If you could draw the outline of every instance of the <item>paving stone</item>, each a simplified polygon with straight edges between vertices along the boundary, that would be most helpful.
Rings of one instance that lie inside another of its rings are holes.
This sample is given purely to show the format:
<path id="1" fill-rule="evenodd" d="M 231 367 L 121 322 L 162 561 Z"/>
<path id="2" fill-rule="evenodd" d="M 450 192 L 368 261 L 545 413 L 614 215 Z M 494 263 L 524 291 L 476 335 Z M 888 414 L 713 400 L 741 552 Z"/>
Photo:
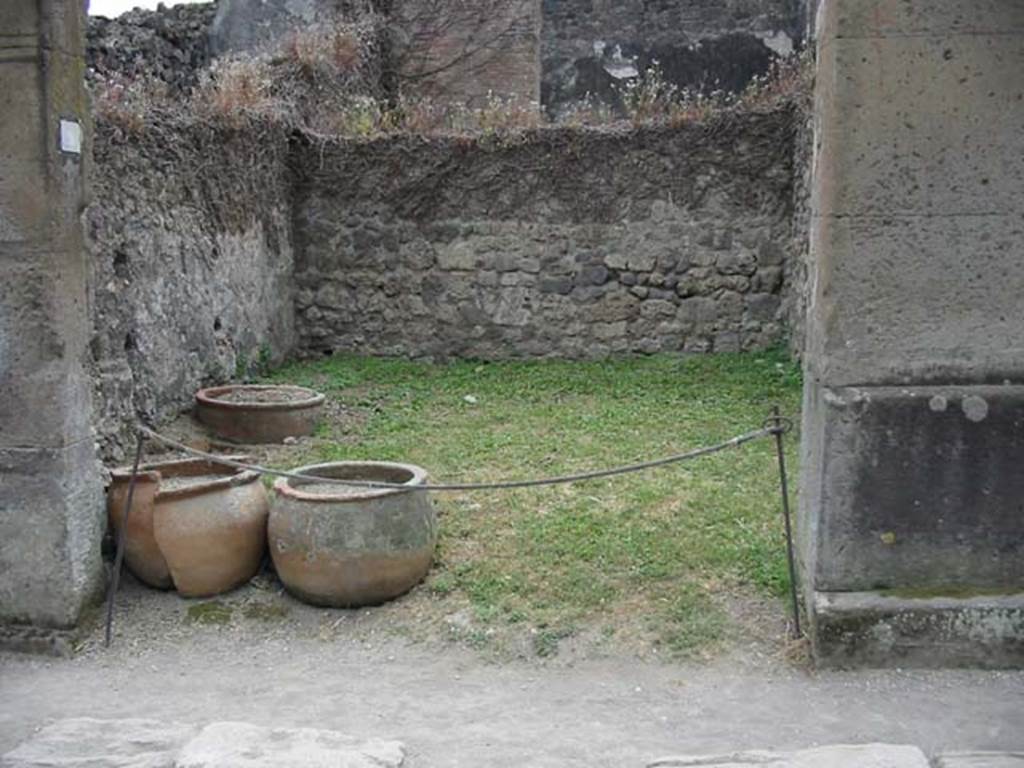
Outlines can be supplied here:
<path id="1" fill-rule="evenodd" d="M 937 758 L 934 768 L 1024 768 L 1024 752 L 1007 753 L 987 752 L 962 752 L 944 754 Z"/>
<path id="2" fill-rule="evenodd" d="M 139 719 L 121 720 L 102 720 L 85 718 L 60 721 L 43 729 L 23 744 L 0 758 L 0 768 L 399 768 L 404 762 L 405 748 L 399 741 L 363 740 L 337 732 L 304 728 L 294 729 L 262 727 L 243 723 L 219 722 L 204 727 Z"/>
<path id="3" fill-rule="evenodd" d="M 223 722 L 209 725 L 182 749 L 173 768 L 397 768 L 404 763 L 405 749 L 401 742 L 380 740 L 362 740 L 336 732 L 305 728 L 295 729 L 270 729 L 242 723 Z"/>
<path id="4" fill-rule="evenodd" d="M 199 732 L 199 727 L 140 719 L 118 720 L 103 720 L 82 718 L 63 720 L 44 728 L 27 741 L 0 758 L 0 768 L 173 768 L 176 754 L 187 741 Z"/>
<path id="5" fill-rule="evenodd" d="M 719 768 L 745 768 L 756 765 L 760 768 L 929 768 L 929 761 L 918 748 L 910 746 L 872 744 L 868 745 L 843 745 L 824 747 L 788 753 L 756 752 L 746 752 L 717 756 L 689 756 L 665 758 L 649 764 L 648 768 L 689 768 L 697 766 Z"/>

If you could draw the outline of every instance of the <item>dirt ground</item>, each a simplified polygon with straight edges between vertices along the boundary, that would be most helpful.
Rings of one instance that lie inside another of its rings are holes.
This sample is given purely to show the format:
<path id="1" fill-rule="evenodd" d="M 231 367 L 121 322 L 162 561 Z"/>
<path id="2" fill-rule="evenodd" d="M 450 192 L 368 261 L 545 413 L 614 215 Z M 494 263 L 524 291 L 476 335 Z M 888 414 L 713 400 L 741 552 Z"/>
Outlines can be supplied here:
<path id="1" fill-rule="evenodd" d="M 263 725 L 308 726 L 403 740 L 413 766 L 639 766 L 668 754 L 720 752 L 743 748 L 789 749 L 844 742 L 914 743 L 930 753 L 956 749 L 1024 750 L 1024 672 L 813 672 L 782 654 L 765 651 L 775 644 L 737 642 L 711 662 L 682 664 L 610 649 L 564 650 L 551 659 L 502 657 L 438 636 L 414 640 L 395 632 L 386 608 L 355 611 L 317 611 L 285 598 L 273 601 L 273 581 L 264 580 L 226 597 L 217 608 L 146 589 L 128 578 L 118 605 L 115 645 L 105 651 L 98 625 L 70 660 L 0 655 L 0 754 L 52 719 L 80 716 L 111 718 L 139 717 L 199 723 L 234 719 Z"/>

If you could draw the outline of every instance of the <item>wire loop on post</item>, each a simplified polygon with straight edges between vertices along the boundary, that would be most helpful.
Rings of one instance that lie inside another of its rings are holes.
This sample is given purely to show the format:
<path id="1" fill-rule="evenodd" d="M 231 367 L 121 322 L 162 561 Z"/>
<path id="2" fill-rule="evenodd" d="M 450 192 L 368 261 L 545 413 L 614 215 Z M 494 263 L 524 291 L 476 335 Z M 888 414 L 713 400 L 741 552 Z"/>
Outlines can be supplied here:
<path id="1" fill-rule="evenodd" d="M 772 435 L 784 435 L 792 431 L 795 427 L 794 422 L 791 418 L 779 415 L 774 415 L 764 420 L 762 428 Z"/>

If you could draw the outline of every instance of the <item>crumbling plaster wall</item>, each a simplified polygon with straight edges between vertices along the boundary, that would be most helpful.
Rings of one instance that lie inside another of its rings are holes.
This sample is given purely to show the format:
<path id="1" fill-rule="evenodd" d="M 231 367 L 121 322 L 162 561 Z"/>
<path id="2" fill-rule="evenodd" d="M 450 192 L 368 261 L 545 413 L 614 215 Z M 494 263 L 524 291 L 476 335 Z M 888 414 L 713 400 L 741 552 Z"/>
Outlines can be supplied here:
<path id="1" fill-rule="evenodd" d="M 615 353 L 735 351 L 769 346 L 783 339 L 784 262 L 792 239 L 793 117 L 789 109 L 769 114 L 729 115 L 705 124 L 621 131 L 544 130 L 513 139 L 401 138 L 309 144 L 298 151 L 302 177 L 295 199 L 297 321 L 302 349 L 315 352 L 348 351 L 436 358 L 598 357 Z"/>
<path id="2" fill-rule="evenodd" d="M 104 456 L 122 455 L 132 439 L 128 428 L 136 414 L 155 421 L 172 417 L 189 406 L 198 387 L 244 374 L 259 365 L 280 362 L 295 349 L 292 301 L 292 255 L 286 137 L 273 130 L 250 136 L 246 131 L 214 130 L 184 121 L 129 137 L 103 122 L 97 124 L 91 204 L 86 215 L 86 233 L 92 258 L 93 336 L 90 343 L 95 385 L 95 423 Z"/>

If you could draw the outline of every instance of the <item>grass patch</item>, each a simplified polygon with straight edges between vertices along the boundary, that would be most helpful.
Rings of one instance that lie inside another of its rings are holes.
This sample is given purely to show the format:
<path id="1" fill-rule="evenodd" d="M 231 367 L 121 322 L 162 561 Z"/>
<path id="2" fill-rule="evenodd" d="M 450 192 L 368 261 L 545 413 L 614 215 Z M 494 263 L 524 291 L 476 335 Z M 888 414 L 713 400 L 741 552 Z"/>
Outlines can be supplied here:
<path id="1" fill-rule="evenodd" d="M 537 654 L 550 653 L 564 636 L 550 628 L 633 625 L 646 628 L 666 648 L 685 655 L 720 638 L 727 623 L 714 598 L 738 587 L 781 596 L 788 588 L 773 442 L 765 440 L 690 463 L 610 480 L 531 490 L 437 495 L 442 518 L 438 563 L 426 586 L 433 598 L 469 602 L 477 622 L 490 627 L 516 625 L 535 628 Z M 314 387 L 365 415 L 353 440 L 352 424 L 324 424 L 303 461 L 366 459 L 407 461 L 426 467 L 433 480 L 486 481 L 554 475 L 640 461 L 716 442 L 760 427 L 774 403 L 788 415 L 798 416 L 801 386 L 799 369 L 780 351 L 754 354 L 626 359 L 597 362 L 427 363 L 339 356 L 277 370 L 270 380 Z M 792 468 L 795 472 L 797 438 L 786 439 Z"/>

